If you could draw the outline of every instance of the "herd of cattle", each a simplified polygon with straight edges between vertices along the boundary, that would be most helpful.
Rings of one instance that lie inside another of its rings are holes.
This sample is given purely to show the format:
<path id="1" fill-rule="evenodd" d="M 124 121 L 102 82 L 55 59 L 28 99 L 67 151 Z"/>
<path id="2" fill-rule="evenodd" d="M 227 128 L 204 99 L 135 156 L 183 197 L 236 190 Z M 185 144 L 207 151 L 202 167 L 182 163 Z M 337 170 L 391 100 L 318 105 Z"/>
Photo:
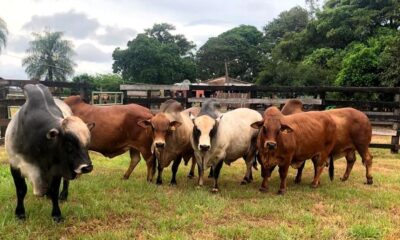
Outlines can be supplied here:
<path id="1" fill-rule="evenodd" d="M 131 162 L 123 177 L 127 180 L 143 155 L 147 168 L 147 180 L 151 182 L 157 170 L 158 174 L 156 184 L 162 184 L 162 170 L 173 162 L 171 185 L 177 184 L 175 175 L 183 158 L 186 165 L 191 159 L 191 168 L 188 177 L 193 178 L 196 164 L 198 168 L 198 185 L 202 187 L 204 171 L 210 167 L 210 175 L 214 180 L 212 192 L 219 192 L 218 179 L 223 163 L 228 165 L 237 160 L 243 158 L 246 164 L 246 172 L 241 184 L 252 182 L 252 168 L 257 169 L 257 161 L 261 166 L 261 175 L 263 180 L 259 191 L 268 191 L 268 181 L 275 167 L 279 166 L 280 185 L 278 194 L 284 194 L 286 190 L 286 179 L 289 166 L 299 170 L 294 182 L 300 183 L 305 161 L 310 158 L 314 165 L 314 177 L 311 186 L 316 188 L 320 183 L 320 176 L 324 168 L 328 165 L 330 178 L 333 179 L 334 159 L 345 156 L 347 163 L 347 168 L 341 180 L 346 182 L 356 159 L 355 152 L 359 153 L 366 168 L 366 184 L 373 184 L 371 173 L 372 157 L 368 149 L 372 134 L 371 124 L 365 114 L 352 108 L 347 108 L 332 110 L 303 112 L 303 104 L 297 100 L 289 100 L 281 110 L 275 107 L 268 107 L 263 115 L 252 109 L 240 108 L 221 114 L 219 104 L 213 100 L 206 101 L 201 108 L 195 107 L 184 110 L 180 103 L 173 100 L 168 100 L 162 104 L 159 112 L 154 114 L 147 108 L 134 104 L 110 106 L 95 106 L 87 104 L 78 96 L 71 96 L 62 101 L 53 98 L 50 92 L 44 85 L 25 85 L 24 90 L 26 102 L 12 119 L 7 129 L 5 143 L 16 189 L 17 199 L 16 215 L 20 220 L 25 218 L 24 200 L 27 190 L 25 177 L 32 183 L 34 195 L 46 195 L 51 198 L 53 206 L 52 217 L 57 222 L 62 220 L 58 201 L 67 199 L 69 181 L 81 174 L 92 172 L 93 167 L 87 150 L 93 150 L 111 158 L 129 151 Z M 61 179 L 64 179 L 63 188 L 60 194 Z"/>

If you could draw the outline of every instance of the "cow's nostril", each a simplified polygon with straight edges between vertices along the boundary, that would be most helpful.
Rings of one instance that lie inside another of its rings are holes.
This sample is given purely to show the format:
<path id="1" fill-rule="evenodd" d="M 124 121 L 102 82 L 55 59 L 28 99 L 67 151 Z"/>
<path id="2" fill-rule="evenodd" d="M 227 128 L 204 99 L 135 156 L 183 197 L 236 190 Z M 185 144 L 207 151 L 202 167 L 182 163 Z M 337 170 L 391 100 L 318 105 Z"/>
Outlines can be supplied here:
<path id="1" fill-rule="evenodd" d="M 208 145 L 200 145 L 200 150 L 204 151 L 208 151 L 210 148 L 210 146 Z"/>
<path id="2" fill-rule="evenodd" d="M 268 142 L 267 145 L 269 148 L 270 149 L 272 149 L 276 147 L 276 143 L 272 142 Z"/>
<path id="3" fill-rule="evenodd" d="M 88 173 L 92 171 L 93 169 L 93 165 L 90 165 L 86 166 L 82 168 L 81 169 L 81 173 L 84 173 L 82 174 L 87 173 Z"/>
<path id="4" fill-rule="evenodd" d="M 156 142 L 156 147 L 159 148 L 163 148 L 165 144 L 163 143 L 158 142 L 157 144 Z"/>

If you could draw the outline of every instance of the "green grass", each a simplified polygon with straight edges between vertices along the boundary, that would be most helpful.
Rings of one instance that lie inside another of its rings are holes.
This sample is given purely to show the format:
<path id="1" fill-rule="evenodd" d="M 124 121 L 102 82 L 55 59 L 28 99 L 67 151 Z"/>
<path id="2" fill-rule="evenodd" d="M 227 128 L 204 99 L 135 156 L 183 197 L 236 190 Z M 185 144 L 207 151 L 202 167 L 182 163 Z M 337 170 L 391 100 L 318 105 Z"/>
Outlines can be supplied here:
<path id="1" fill-rule="evenodd" d="M 345 160 L 337 160 L 335 166 L 335 181 L 329 182 L 327 171 L 323 174 L 321 188 L 311 190 L 309 186 L 312 176 L 312 164 L 307 162 L 302 184 L 298 185 L 293 184 L 295 171 L 290 169 L 288 180 L 288 190 L 285 196 L 275 195 L 279 185 L 277 170 L 273 173 L 269 193 L 260 193 L 258 189 L 261 179 L 259 171 L 255 173 L 255 182 L 243 187 L 239 184 L 245 172 L 243 161 L 239 161 L 229 167 L 225 165 L 222 169 L 220 179 L 220 193 L 216 194 L 209 193 L 212 181 L 208 180 L 203 188 L 196 187 L 196 181 L 185 178 L 190 167 L 181 165 L 177 175 L 178 186 L 168 186 L 171 175 L 169 169 L 164 172 L 164 186 L 146 183 L 146 168 L 143 160 L 128 180 L 121 180 L 122 176 L 129 163 L 128 154 L 110 160 L 97 154 L 91 154 L 95 167 L 94 171 L 71 183 L 69 201 L 60 205 L 66 221 L 60 224 L 53 223 L 50 217 L 51 204 L 49 200 L 33 196 L 30 184 L 25 202 L 27 220 L 22 222 L 15 219 L 14 212 L 16 201 L 15 191 L 3 147 L 0 150 L 0 239 L 188 239 L 400 239 L 400 155 L 391 155 L 388 150 L 373 150 L 374 160 L 373 170 L 374 186 L 363 185 L 365 171 L 359 158 L 348 181 L 343 183 L 339 179 L 345 168 Z"/>

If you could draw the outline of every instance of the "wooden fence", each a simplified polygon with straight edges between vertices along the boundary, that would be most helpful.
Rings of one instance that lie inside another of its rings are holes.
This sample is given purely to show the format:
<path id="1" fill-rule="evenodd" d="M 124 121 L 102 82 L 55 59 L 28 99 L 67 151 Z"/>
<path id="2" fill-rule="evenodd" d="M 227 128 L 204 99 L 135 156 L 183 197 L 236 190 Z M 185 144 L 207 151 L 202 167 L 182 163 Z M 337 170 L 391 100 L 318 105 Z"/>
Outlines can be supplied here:
<path id="1" fill-rule="evenodd" d="M 400 88 L 360 87 L 278 87 L 256 86 L 216 86 L 194 85 L 174 86 L 176 85 L 121 85 L 120 89 L 124 92 L 124 104 L 131 103 L 136 103 L 150 108 L 154 105 L 159 105 L 167 99 L 174 99 L 180 102 L 187 107 L 204 102 L 208 97 L 216 95 L 215 92 L 236 93 L 248 93 L 251 98 L 231 98 L 215 99 L 226 105 L 232 104 L 236 106 L 245 105 L 262 112 L 267 107 L 273 105 L 283 105 L 288 99 L 295 98 L 301 99 L 304 104 L 306 109 L 313 109 L 322 110 L 331 107 L 353 107 L 366 113 L 374 126 L 389 126 L 393 129 L 386 130 L 384 135 L 391 135 L 391 143 L 384 144 L 380 143 L 371 143 L 371 147 L 391 149 L 392 153 L 398 153 L 399 149 L 400 123 Z M 6 99 L 7 92 L 10 87 L 22 87 L 26 84 L 35 84 L 39 81 L 15 80 L 6 80 L 0 79 L 0 144 L 4 135 L 5 129 L 9 122 L 8 115 L 8 106 L 21 106 L 26 101 L 23 99 Z M 67 88 L 71 90 L 71 94 L 79 94 L 86 99 L 90 97 L 89 85 L 85 84 L 62 82 L 46 82 L 40 81 L 51 89 Z M 132 98 L 128 97 L 128 91 L 141 91 L 146 93 L 144 98 Z M 164 94 L 160 94 L 161 97 L 153 97 L 152 91 L 169 91 L 168 95 Z M 196 91 L 201 91 L 205 93 L 203 98 L 196 98 Z M 364 99 L 373 99 L 373 98 L 385 100 L 361 100 Z"/>

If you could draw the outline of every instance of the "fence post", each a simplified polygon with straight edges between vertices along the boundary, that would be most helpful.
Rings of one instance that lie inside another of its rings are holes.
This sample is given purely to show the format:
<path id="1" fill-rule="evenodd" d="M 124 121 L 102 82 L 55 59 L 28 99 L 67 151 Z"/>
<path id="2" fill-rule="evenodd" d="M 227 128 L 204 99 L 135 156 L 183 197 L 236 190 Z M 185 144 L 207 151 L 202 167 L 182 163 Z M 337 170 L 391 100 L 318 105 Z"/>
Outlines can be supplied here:
<path id="1" fill-rule="evenodd" d="M 8 119 L 8 107 L 6 103 L 4 101 L 2 105 L 0 102 L 0 119 Z M 7 127 L 5 126 L 0 126 L 0 138 L 4 138 L 5 136 L 5 131 Z"/>
<path id="2" fill-rule="evenodd" d="M 146 107 L 150 109 L 151 109 L 151 90 L 147 90 L 147 105 L 146 103 L 147 106 Z"/>
<path id="3" fill-rule="evenodd" d="M 320 96 L 321 102 L 320 110 L 325 110 L 326 108 L 326 102 L 325 104 L 326 96 L 326 92 L 320 92 Z"/>
<path id="4" fill-rule="evenodd" d="M 400 132 L 400 125 L 398 121 L 398 120 L 400 116 L 400 94 L 395 94 L 394 101 L 396 104 L 397 105 L 394 110 L 394 115 L 396 118 L 396 122 L 394 122 L 393 127 L 394 130 L 396 130 L 396 135 L 394 136 L 392 136 L 391 143 L 393 145 L 391 149 L 391 153 L 397 153 L 399 152 L 399 148 L 398 150 L 397 146 L 399 144 Z"/>
<path id="5" fill-rule="evenodd" d="M 188 108 L 192 107 L 191 106 L 191 102 L 190 104 L 188 99 L 193 97 L 192 91 L 190 86 L 189 84 L 189 88 L 186 93 L 185 103 L 185 107 Z"/>

